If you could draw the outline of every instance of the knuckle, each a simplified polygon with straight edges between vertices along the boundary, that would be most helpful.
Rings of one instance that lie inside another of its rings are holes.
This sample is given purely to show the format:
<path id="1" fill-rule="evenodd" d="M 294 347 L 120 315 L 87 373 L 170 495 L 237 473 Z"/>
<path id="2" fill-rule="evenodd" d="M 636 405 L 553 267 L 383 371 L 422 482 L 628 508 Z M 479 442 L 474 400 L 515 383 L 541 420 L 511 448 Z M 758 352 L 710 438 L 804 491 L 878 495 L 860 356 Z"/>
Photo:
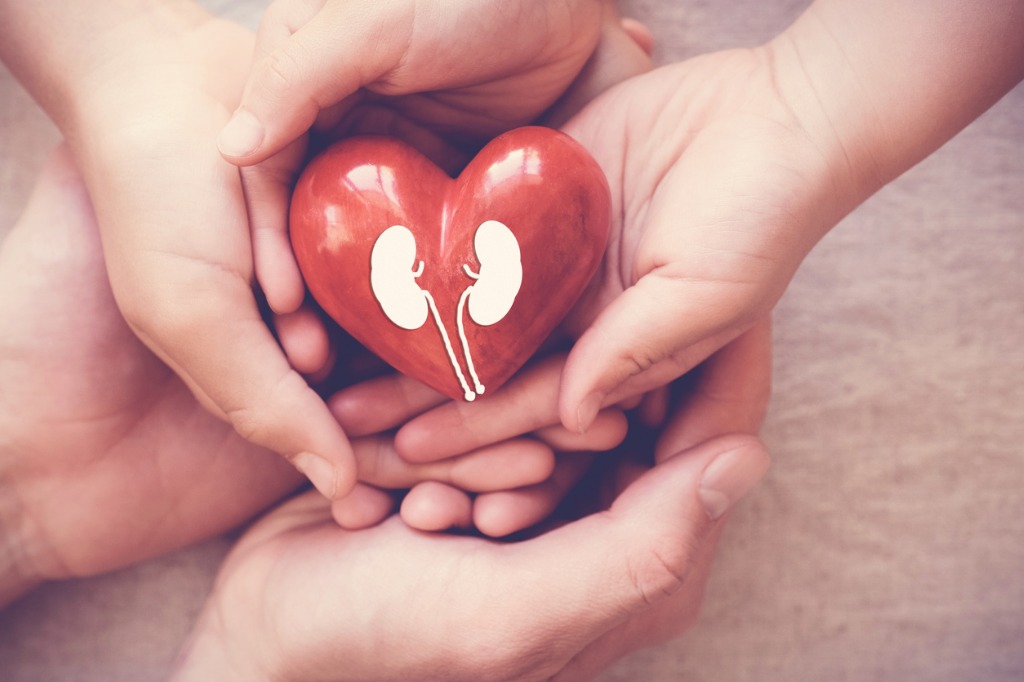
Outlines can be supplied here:
<path id="1" fill-rule="evenodd" d="M 630 556 L 628 567 L 629 577 L 636 599 L 645 606 L 649 606 L 676 593 L 685 584 L 700 542 L 696 536 L 690 535 L 682 538 L 664 538 L 659 542 L 652 544 L 649 550 Z"/>
<path id="2" fill-rule="evenodd" d="M 119 307 L 124 318 L 137 333 L 150 339 L 161 347 L 174 348 L 191 341 L 206 322 L 203 306 L 196 305 L 194 299 L 176 295 L 174 289 L 163 289 L 144 282 L 139 283 L 120 292 L 117 298 Z"/>
<path id="3" fill-rule="evenodd" d="M 296 397 L 309 388 L 298 374 L 288 371 L 275 381 L 270 382 L 253 395 L 250 400 L 240 406 L 230 408 L 225 411 L 230 422 L 238 434 L 247 441 L 259 444 L 283 453 L 290 457 L 298 453 L 287 447 L 286 439 L 289 428 L 289 420 L 302 407 L 295 404 Z"/>
<path id="4" fill-rule="evenodd" d="M 285 93 L 297 82 L 302 71 L 299 61 L 293 51 L 282 47 L 274 50 L 268 54 L 264 61 L 257 84 L 262 94 L 276 100 L 282 99 Z"/>

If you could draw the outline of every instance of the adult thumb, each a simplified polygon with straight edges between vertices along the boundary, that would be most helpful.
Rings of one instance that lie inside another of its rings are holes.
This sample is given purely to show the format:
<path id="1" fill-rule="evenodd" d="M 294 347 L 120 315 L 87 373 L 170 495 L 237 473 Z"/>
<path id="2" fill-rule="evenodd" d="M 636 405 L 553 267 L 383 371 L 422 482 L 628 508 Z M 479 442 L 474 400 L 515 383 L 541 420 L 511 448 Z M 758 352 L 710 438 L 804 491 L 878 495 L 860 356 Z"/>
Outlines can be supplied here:
<path id="1" fill-rule="evenodd" d="M 769 457 L 758 439 L 747 435 L 732 435 L 715 438 L 667 460 L 639 478 L 623 492 L 608 511 L 582 519 L 534 540 L 534 549 L 560 567 L 534 589 L 549 592 L 545 602 L 554 632 L 578 634 L 572 645 L 583 646 L 630 616 L 685 588 L 689 572 L 723 515 L 758 483 L 768 469 Z"/>

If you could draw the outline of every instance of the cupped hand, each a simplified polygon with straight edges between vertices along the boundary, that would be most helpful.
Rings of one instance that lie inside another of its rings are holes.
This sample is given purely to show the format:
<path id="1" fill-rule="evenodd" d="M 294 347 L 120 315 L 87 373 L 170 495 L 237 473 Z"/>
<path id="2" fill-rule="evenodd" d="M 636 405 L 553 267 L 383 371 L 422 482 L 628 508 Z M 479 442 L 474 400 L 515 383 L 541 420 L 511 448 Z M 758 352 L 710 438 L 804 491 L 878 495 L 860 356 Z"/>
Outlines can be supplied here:
<path id="1" fill-rule="evenodd" d="M 563 128 L 593 153 L 611 181 L 613 200 L 612 235 L 602 269 L 568 325 L 578 337 L 563 372 L 559 400 L 561 421 L 572 430 L 585 430 L 601 406 L 673 381 L 750 327 L 772 309 L 804 256 L 820 236 L 857 203 L 847 168 L 824 151 L 828 143 L 809 134 L 776 86 L 776 64 L 767 48 L 708 54 L 630 79 L 590 103 Z"/>
<path id="2" fill-rule="evenodd" d="M 247 442 L 202 407 L 181 380 L 134 336 L 116 307 L 107 276 L 96 221 L 87 192 L 66 148 L 52 156 L 22 217 L 0 247 L 0 315 L 5 322 L 0 337 L 0 544 L 7 561 L 0 572 L 0 606 L 38 582 L 97 574 L 165 552 L 233 528 L 301 485 L 301 477 L 277 454 Z M 378 434 L 354 440 L 354 454 L 360 479 L 377 488 L 412 488 L 427 480 L 475 491 L 534 484 L 548 478 L 553 462 L 552 452 L 537 442 L 514 440 L 441 462 L 410 464 L 397 457 L 391 438 Z"/>
<path id="3" fill-rule="evenodd" d="M 0 532 L 9 562 L 3 568 L 20 573 L 20 586 L 4 576 L 0 605 L 39 581 L 93 575 L 171 550 L 236 526 L 300 485 L 300 477 L 281 458 L 238 437 L 229 426 L 203 410 L 183 383 L 136 339 L 117 311 L 106 274 L 95 218 L 84 186 L 65 149 L 52 157 L 24 213 L 0 248 L 0 429 Z"/>
<path id="4" fill-rule="evenodd" d="M 355 0 L 320 0 L 309 3 L 276 2 L 268 8 L 257 39 L 256 57 L 237 111 L 219 139 L 220 148 L 228 159 L 243 166 L 243 177 L 253 233 L 256 275 L 273 311 L 287 315 L 303 304 L 304 287 L 288 241 L 287 218 L 291 190 L 305 157 L 309 127 L 320 133 L 315 146 L 351 134 L 388 134 L 410 143 L 451 173 L 460 169 L 484 143 L 496 135 L 546 116 L 559 122 L 586 100 L 625 77 L 649 68 L 649 59 L 636 39 L 649 48 L 646 32 L 634 23 L 623 24 L 608 0 L 573 0 L 565 4 L 526 0 L 511 2 L 447 2 L 406 0 L 394 4 Z"/>
<path id="5" fill-rule="evenodd" d="M 319 680 L 480 679 L 582 679 L 629 651 L 675 635 L 694 621 L 726 510 L 755 485 L 767 468 L 767 457 L 756 438 L 731 435 L 679 452 L 668 439 L 661 446 L 670 456 L 648 473 L 616 467 L 619 493 L 609 508 L 519 543 L 500 543 L 475 537 L 419 533 L 394 517 L 371 529 L 352 532 L 335 525 L 327 502 L 318 496 L 302 496 L 274 511 L 245 535 L 227 559 L 177 669 L 174 680 L 239 679 Z"/>
<path id="6" fill-rule="evenodd" d="M 142 45 L 125 45 L 92 74 L 70 139 L 97 211 L 110 280 L 117 303 L 131 328 L 157 356 L 174 369 L 206 407 L 231 423 L 244 438 L 285 455 L 327 496 L 342 496 L 355 482 L 355 464 L 350 444 L 324 403 L 292 366 L 261 316 L 253 288 L 253 257 L 247 212 L 237 169 L 220 158 L 214 139 L 238 99 L 253 46 L 252 36 L 238 26 L 192 12 L 186 27 L 141 38 Z M 309 371 L 326 360 L 327 343 L 318 327 L 288 347 L 304 359 L 298 364 Z"/>
<path id="7" fill-rule="evenodd" d="M 239 107 L 220 137 L 220 148 L 230 160 L 246 165 L 267 159 L 304 135 L 316 121 L 334 124 L 353 107 L 370 105 L 387 96 L 386 108 L 401 118 L 450 141 L 468 140 L 477 146 L 501 132 L 537 119 L 569 88 L 598 44 L 603 20 L 615 10 L 604 0 L 573 0 L 561 4 L 538 0 L 441 2 L 436 0 L 406 0 L 384 3 L 361 0 L 322 0 L 300 3 L 281 1 L 270 4 L 258 32 L 255 58 Z"/>

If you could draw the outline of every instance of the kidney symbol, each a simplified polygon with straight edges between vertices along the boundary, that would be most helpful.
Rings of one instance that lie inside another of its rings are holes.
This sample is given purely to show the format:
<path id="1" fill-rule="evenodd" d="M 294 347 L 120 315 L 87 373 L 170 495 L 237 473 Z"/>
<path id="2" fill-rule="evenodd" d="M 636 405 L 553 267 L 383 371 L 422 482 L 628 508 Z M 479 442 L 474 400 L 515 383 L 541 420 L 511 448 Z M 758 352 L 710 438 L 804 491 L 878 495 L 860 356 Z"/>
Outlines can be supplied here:
<path id="1" fill-rule="evenodd" d="M 520 248 L 516 237 L 507 226 L 497 220 L 487 220 L 478 227 L 474 236 L 474 248 L 479 264 L 479 272 L 474 272 L 468 264 L 463 264 L 463 271 L 473 281 L 461 294 L 457 310 L 457 329 L 468 372 L 473 382 L 473 388 L 469 386 L 456 356 L 448 333 L 430 293 L 420 288 L 416 281 L 424 273 L 425 263 L 421 259 L 414 269 L 416 254 L 415 236 L 403 225 L 393 225 L 382 232 L 375 242 L 371 254 L 370 280 L 373 293 L 388 319 L 402 329 L 412 330 L 420 328 L 431 314 L 442 338 L 451 365 L 468 401 L 485 392 L 474 364 L 466 336 L 464 318 L 467 307 L 470 319 L 479 326 L 491 326 L 503 319 L 511 309 L 522 284 L 523 273 Z"/>

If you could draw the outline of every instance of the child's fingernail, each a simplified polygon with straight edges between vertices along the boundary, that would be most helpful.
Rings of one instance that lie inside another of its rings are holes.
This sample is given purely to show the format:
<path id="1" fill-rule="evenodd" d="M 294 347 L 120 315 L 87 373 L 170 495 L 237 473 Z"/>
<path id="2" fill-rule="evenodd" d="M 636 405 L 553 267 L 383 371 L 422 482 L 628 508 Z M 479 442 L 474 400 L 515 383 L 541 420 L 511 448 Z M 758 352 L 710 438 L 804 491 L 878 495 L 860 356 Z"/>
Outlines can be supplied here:
<path id="1" fill-rule="evenodd" d="M 770 461 L 760 444 L 739 447 L 721 454 L 708 465 L 703 474 L 698 493 L 699 497 L 712 521 L 719 518 L 731 507 L 757 485 L 767 471 Z"/>
<path id="2" fill-rule="evenodd" d="M 585 432 L 593 423 L 598 413 L 603 405 L 604 396 L 597 393 L 591 393 L 585 397 L 578 407 L 577 412 L 577 420 L 580 433 Z"/>
<path id="3" fill-rule="evenodd" d="M 336 493 L 337 483 L 335 467 L 328 461 L 318 456 L 308 452 L 303 452 L 296 456 L 293 462 L 294 466 L 308 478 L 320 493 L 329 499 L 333 499 Z"/>
<path id="4" fill-rule="evenodd" d="M 241 108 L 233 116 L 221 132 L 218 138 L 218 148 L 225 156 L 238 157 L 248 155 L 257 149 L 263 141 L 264 133 L 263 126 L 253 114 Z"/>

